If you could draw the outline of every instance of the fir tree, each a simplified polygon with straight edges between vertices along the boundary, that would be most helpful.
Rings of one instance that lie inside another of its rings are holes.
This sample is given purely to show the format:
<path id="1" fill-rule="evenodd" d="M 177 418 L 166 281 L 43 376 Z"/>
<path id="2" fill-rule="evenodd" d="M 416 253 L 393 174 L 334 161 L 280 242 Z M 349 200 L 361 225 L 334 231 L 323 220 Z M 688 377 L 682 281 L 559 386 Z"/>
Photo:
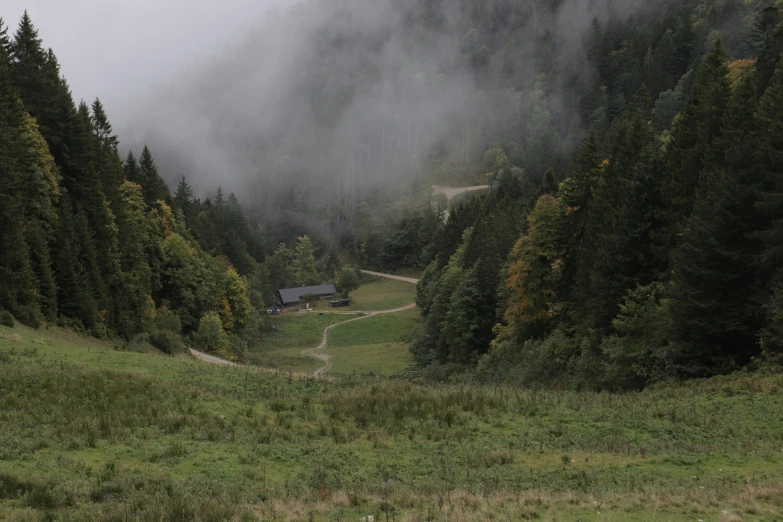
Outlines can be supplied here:
<path id="1" fill-rule="evenodd" d="M 5 23 L 2 17 L 0 17 L 0 61 L 10 65 L 11 49 L 11 41 L 8 35 L 8 27 Z"/>
<path id="2" fill-rule="evenodd" d="M 170 190 L 158 173 L 158 171 L 149 148 L 145 146 L 142 151 L 139 162 L 139 178 L 145 197 L 145 201 L 149 207 L 158 201 L 170 203 L 171 199 Z"/>
<path id="3" fill-rule="evenodd" d="M 186 223 L 190 223 L 193 217 L 193 212 L 194 194 L 192 188 L 187 182 L 185 176 L 182 176 L 182 180 L 178 183 L 173 202 L 175 207 L 179 209 L 183 214 L 186 220 Z"/>
<path id="4" fill-rule="evenodd" d="M 711 147 L 721 135 L 723 120 L 728 103 L 730 90 L 725 49 L 719 39 L 698 70 L 690 98 L 683 111 L 673 124 L 671 141 L 667 145 L 664 161 L 665 172 L 667 176 L 662 185 L 662 193 L 666 208 L 660 212 L 660 217 L 666 225 L 667 232 L 660 237 L 664 243 L 659 251 L 668 252 L 676 243 L 676 238 L 682 228 L 684 222 L 692 212 L 698 181 Z"/>
<path id="5" fill-rule="evenodd" d="M 724 122 L 724 129 L 717 147 L 725 149 L 724 158 L 718 164 L 709 166 L 701 176 L 692 215 L 687 220 L 680 243 L 672 255 L 673 293 L 671 309 L 672 333 L 678 369 L 684 375 L 703 375 L 719 369 L 723 371 L 745 364 L 756 351 L 755 337 L 760 325 L 761 304 L 756 267 L 752 261 L 759 252 L 759 244 L 752 234 L 760 222 L 755 209 L 756 192 L 760 176 L 754 120 L 756 87 L 752 76 L 748 74 L 734 90 Z"/>
<path id="6" fill-rule="evenodd" d="M 763 95 L 780 61 L 780 57 L 783 52 L 783 20 L 778 7 L 768 6 L 756 15 L 756 21 L 752 33 L 752 37 L 757 53 L 757 61 L 756 65 L 758 90 L 759 95 Z"/>
<path id="7" fill-rule="evenodd" d="M 138 184 L 141 182 L 139 169 L 138 164 L 131 150 L 127 155 L 123 166 L 124 176 L 126 180 L 136 184 Z"/>

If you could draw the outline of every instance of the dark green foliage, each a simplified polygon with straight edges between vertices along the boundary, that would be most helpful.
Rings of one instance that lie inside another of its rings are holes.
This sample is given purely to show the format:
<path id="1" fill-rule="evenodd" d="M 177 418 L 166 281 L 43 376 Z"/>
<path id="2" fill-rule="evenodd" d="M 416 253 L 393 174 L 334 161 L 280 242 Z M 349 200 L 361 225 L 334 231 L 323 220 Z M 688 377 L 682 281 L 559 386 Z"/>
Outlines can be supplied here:
<path id="1" fill-rule="evenodd" d="M 149 341 L 153 346 L 170 355 L 177 355 L 186 353 L 187 349 L 179 335 L 179 334 L 168 330 L 164 330 L 155 330 L 149 334 Z"/>
<path id="2" fill-rule="evenodd" d="M 681 241 L 673 253 L 673 297 L 672 301 L 673 343 L 683 372 L 694 374 L 705 373 L 704 367 L 714 364 L 724 368 L 745 364 L 756 351 L 756 337 L 760 324 L 760 282 L 753 260 L 760 252 L 760 243 L 752 234 L 763 224 L 755 208 L 757 198 L 755 190 L 761 175 L 757 152 L 759 138 L 754 132 L 755 97 L 756 89 L 752 76 L 746 76 L 734 91 L 724 123 L 723 135 L 716 147 L 722 159 L 707 167 L 701 175 L 693 212 L 687 221 Z"/>
<path id="3" fill-rule="evenodd" d="M 780 61 L 781 53 L 783 53 L 783 22 L 780 11 L 777 7 L 770 6 L 765 8 L 756 15 L 756 21 L 752 35 L 754 44 L 758 55 L 756 68 L 758 75 L 757 85 L 759 96 L 764 93 Z"/>
<path id="4" fill-rule="evenodd" d="M 337 272 L 336 283 L 337 289 L 345 295 L 349 294 L 360 287 L 362 283 L 361 273 L 356 269 L 349 267 L 344 267 Z"/>
<path id="5" fill-rule="evenodd" d="M 129 338 L 142 332 L 153 332 L 155 340 L 166 352 L 182 352 L 182 345 L 176 343 L 181 329 L 193 331 L 204 313 L 220 310 L 221 328 L 243 327 L 249 312 L 246 285 L 228 261 L 211 257 L 201 249 L 179 213 L 172 213 L 170 192 L 161 178 L 149 149 L 145 147 L 138 164 L 131 152 L 124 164 L 118 155 L 118 139 L 100 100 L 76 107 L 52 50 L 45 51 L 29 16 L 25 12 L 13 41 L 8 40 L 5 26 L 0 23 L 0 282 L 0 305 L 25 323 L 36 327 L 43 318 L 64 325 L 72 325 L 102 337 L 118 334 Z M 256 262 L 247 260 L 241 241 L 230 242 L 232 258 L 248 275 L 256 271 Z M 220 231 L 237 227 L 242 217 L 237 199 L 228 198 L 230 218 L 219 223 Z"/>
<path id="6" fill-rule="evenodd" d="M 15 322 L 14 318 L 12 314 L 6 310 L 0 310 L 0 325 L 10 328 L 12 328 L 15 326 Z"/>
<path id="7" fill-rule="evenodd" d="M 144 146 L 138 164 L 138 182 L 143 188 L 145 202 L 150 206 L 159 201 L 170 204 L 172 199 L 169 188 L 160 176 L 151 153 L 147 146 Z M 126 177 L 132 181 L 134 180 L 126 173 Z"/>
<path id="8" fill-rule="evenodd" d="M 719 39 L 713 49 L 705 58 L 698 70 L 690 98 L 683 111 L 672 123 L 672 139 L 668 146 L 663 160 L 666 177 L 662 189 L 666 210 L 660 214 L 668 229 L 668 235 L 665 239 L 667 248 L 673 246 L 677 234 L 682 230 L 683 222 L 691 213 L 700 174 L 710 153 L 711 148 L 721 136 L 723 118 L 727 108 L 730 91 L 725 49 Z"/>

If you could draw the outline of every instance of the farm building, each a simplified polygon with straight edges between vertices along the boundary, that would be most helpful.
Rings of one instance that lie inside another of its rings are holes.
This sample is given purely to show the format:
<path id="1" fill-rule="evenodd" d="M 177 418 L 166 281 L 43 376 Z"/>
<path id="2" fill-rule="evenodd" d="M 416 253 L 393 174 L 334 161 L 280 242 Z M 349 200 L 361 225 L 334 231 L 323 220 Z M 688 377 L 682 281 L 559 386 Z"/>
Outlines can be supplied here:
<path id="1" fill-rule="evenodd" d="M 302 304 L 301 297 L 307 295 L 316 295 L 321 299 L 331 299 L 337 292 L 336 288 L 334 284 L 323 285 L 282 289 L 278 291 L 279 303 L 284 307 L 290 307 Z"/>

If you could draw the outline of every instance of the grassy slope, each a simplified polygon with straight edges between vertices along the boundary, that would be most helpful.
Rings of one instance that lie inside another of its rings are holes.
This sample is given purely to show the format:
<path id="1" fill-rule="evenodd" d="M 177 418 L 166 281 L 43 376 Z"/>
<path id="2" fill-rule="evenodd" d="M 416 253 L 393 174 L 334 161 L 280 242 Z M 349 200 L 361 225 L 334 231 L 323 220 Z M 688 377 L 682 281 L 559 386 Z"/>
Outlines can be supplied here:
<path id="1" fill-rule="evenodd" d="M 0 519 L 121 520 L 208 520 L 241 519 L 351 520 L 392 509 L 396 520 L 600 520 L 779 520 L 783 507 L 783 417 L 783 376 L 779 374 L 742 374 L 623 395 L 419 385 L 390 381 L 313 381 L 271 373 L 207 365 L 190 360 L 112 351 L 98 341 L 79 338 L 60 330 L 38 331 L 0 327 Z"/>
<path id="2" fill-rule="evenodd" d="M 407 282 L 382 278 L 378 278 L 377 280 L 370 283 L 365 284 L 351 293 L 352 305 L 340 310 L 350 310 L 373 311 L 399 308 L 409 304 L 415 301 L 416 286 Z"/>
<path id="3" fill-rule="evenodd" d="M 301 354 L 302 350 L 317 346 L 321 341 L 324 328 L 332 324 L 346 320 L 348 316 L 329 313 L 320 316 L 317 312 L 290 312 L 281 316 L 276 316 L 272 320 L 276 325 L 276 329 L 268 334 L 261 343 L 251 346 L 248 351 L 248 361 L 253 364 L 284 370 L 311 372 L 323 365 L 320 361 L 310 356 Z"/>
<path id="4" fill-rule="evenodd" d="M 411 330 L 416 327 L 419 315 L 416 309 L 399 313 L 380 315 L 338 327 L 330 332 L 328 345 L 325 351 L 333 356 L 331 373 L 340 374 L 350 374 L 354 372 L 361 374 L 394 375 L 412 364 L 412 357 L 409 351 Z"/>
<path id="5" fill-rule="evenodd" d="M 292 312 L 272 318 L 278 328 L 268 334 L 262 342 L 250 347 L 247 359 L 253 364 L 286 371 L 313 372 L 323 364 L 311 356 L 300 354 L 303 350 L 317 346 L 321 342 L 323 329 L 329 325 L 350 319 L 345 313 L 353 310 L 372 311 L 398 308 L 409 304 L 415 300 L 415 285 L 398 280 L 380 279 L 364 285 L 352 294 L 354 302 L 351 307 L 339 308 L 330 308 L 327 303 L 322 303 L 312 312 Z M 409 364 L 407 344 L 396 343 L 392 354 L 385 354 L 382 346 L 370 349 L 367 345 L 397 341 L 401 334 L 394 333 L 382 338 L 373 337 L 373 328 L 364 325 L 366 321 L 376 322 L 377 317 L 339 327 L 330 334 L 330 349 L 334 338 L 345 339 L 340 332 L 347 327 L 353 340 L 343 347 L 357 347 L 349 354 L 344 351 L 340 354 L 352 360 L 345 368 L 341 359 L 341 372 L 365 372 L 370 370 L 383 374 L 391 374 L 403 369 Z M 388 323 L 399 329 L 410 323 L 416 312 L 407 312 L 399 319 L 379 320 L 384 324 Z M 372 356 L 372 365 L 366 365 L 368 354 Z"/>

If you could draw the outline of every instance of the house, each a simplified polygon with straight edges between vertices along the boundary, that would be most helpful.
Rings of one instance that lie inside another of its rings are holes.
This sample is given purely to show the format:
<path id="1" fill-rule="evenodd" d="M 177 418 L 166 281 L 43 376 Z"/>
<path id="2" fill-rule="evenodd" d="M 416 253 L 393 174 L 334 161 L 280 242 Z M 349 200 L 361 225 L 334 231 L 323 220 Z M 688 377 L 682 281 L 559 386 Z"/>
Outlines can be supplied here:
<path id="1" fill-rule="evenodd" d="M 331 299 L 337 292 L 336 288 L 334 284 L 323 285 L 282 289 L 278 290 L 278 299 L 280 304 L 284 307 L 290 307 L 302 304 L 301 300 L 302 296 L 311 294 L 316 295 L 321 299 Z"/>

